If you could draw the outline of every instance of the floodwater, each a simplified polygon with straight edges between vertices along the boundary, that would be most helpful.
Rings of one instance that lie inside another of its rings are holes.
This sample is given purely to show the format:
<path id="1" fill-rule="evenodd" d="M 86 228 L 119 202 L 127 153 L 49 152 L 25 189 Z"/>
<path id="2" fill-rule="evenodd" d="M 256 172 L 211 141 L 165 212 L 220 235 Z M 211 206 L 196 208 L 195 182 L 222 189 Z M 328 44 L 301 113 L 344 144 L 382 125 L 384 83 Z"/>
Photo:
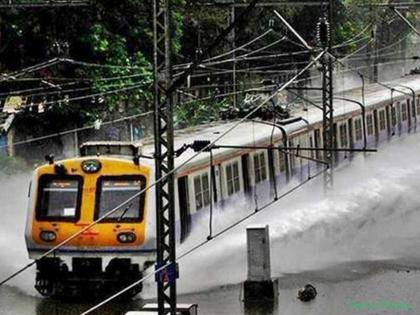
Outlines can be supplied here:
<path id="1" fill-rule="evenodd" d="M 420 298 L 418 294 L 420 275 L 417 269 L 420 264 L 420 133 L 396 138 L 382 146 L 376 154 L 360 154 L 335 170 L 334 190 L 325 196 L 321 177 L 312 180 L 299 189 L 235 228 L 189 255 L 180 261 L 179 302 L 199 303 L 200 314 L 294 314 L 420 314 Z M 28 263 L 23 236 L 28 175 L 19 175 L 11 178 L 2 177 L 0 193 L 2 219 L 0 223 L 0 275 L 1 279 Z M 278 279 L 278 301 L 273 305 L 265 304 L 245 309 L 242 300 L 242 291 L 240 283 L 246 279 L 246 227 L 269 224 L 270 232 L 272 276 Z M 21 315 L 80 314 L 93 304 L 71 304 L 42 299 L 33 288 L 34 270 L 30 269 L 5 286 L 0 287 L 0 315 Z M 127 311 L 139 309 L 144 300 L 137 299 L 127 303 L 111 303 L 92 314 L 123 314 Z M 308 282 L 316 286 L 319 295 L 314 301 L 305 304 L 296 299 L 297 290 Z M 198 233 L 207 226 L 196 226 L 189 240 L 177 249 L 180 254 L 206 238 Z M 152 298 L 155 291 L 154 282 L 147 282 L 142 299 Z M 232 218 L 229 208 L 226 212 L 226 218 Z"/>

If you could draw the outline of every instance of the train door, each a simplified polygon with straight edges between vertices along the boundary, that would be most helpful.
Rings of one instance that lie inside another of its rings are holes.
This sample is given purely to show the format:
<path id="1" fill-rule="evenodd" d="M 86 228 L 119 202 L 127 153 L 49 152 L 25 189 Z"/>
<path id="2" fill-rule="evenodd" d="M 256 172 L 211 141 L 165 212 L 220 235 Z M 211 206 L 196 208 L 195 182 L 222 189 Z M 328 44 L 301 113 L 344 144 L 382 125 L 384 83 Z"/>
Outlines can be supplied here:
<path id="1" fill-rule="evenodd" d="M 392 133 L 391 118 L 391 108 L 390 106 L 386 106 L 385 109 L 387 125 L 387 132 L 389 138 Z"/>
<path id="2" fill-rule="evenodd" d="M 332 148 L 338 148 L 338 136 L 337 123 L 334 123 L 333 126 L 333 135 Z M 336 160 L 339 158 L 339 153 L 340 152 L 336 151 L 332 153 L 333 159 Z"/>
<path id="3" fill-rule="evenodd" d="M 177 182 L 178 186 L 178 193 L 180 224 L 180 238 L 181 242 L 187 237 L 191 230 L 191 219 L 189 199 L 188 180 L 188 176 L 185 176 L 178 178 Z"/>
<path id="4" fill-rule="evenodd" d="M 409 118 L 408 113 L 408 109 L 407 102 L 402 102 L 400 106 L 401 116 L 401 127 L 402 131 L 406 131 L 408 128 L 408 122 Z"/>
<path id="5" fill-rule="evenodd" d="M 210 171 L 210 189 L 212 189 L 212 197 L 214 204 L 215 202 L 216 204 L 220 197 L 219 194 L 218 186 L 219 178 L 218 180 L 219 174 L 218 165 L 212 165 Z"/>
<path id="6" fill-rule="evenodd" d="M 386 128 L 386 123 L 387 125 L 386 118 L 386 114 L 385 109 L 379 109 L 378 112 L 378 128 L 379 136 L 381 140 L 385 138 L 387 133 Z"/>
<path id="7" fill-rule="evenodd" d="M 277 189 L 276 174 L 275 161 L 274 154 L 274 150 L 268 149 L 267 151 L 268 163 L 269 175 L 271 191 L 272 191 L 274 196 L 278 195 L 277 194 Z"/>
<path id="8" fill-rule="evenodd" d="M 401 123 L 401 119 L 400 102 L 398 102 L 394 105 L 395 111 L 396 126 L 399 136 L 401 133 L 401 127 L 402 127 Z"/>
<path id="9" fill-rule="evenodd" d="M 377 142 L 379 139 L 379 129 L 378 125 L 379 127 L 378 118 L 378 111 L 375 109 L 373 112 L 373 117 L 374 129 L 375 141 Z"/>
<path id="10" fill-rule="evenodd" d="M 420 95 L 416 100 L 416 112 L 415 110 L 416 114 L 416 118 L 419 118 L 420 114 Z"/>
<path id="11" fill-rule="evenodd" d="M 290 173 L 292 178 L 295 175 L 296 171 L 295 169 L 296 165 L 296 160 L 295 156 L 296 150 L 288 150 L 290 153 L 289 157 L 290 169 Z M 289 143 L 288 146 L 292 148 L 296 147 L 295 146 L 295 142 L 294 139 L 289 139 L 288 142 Z"/>
<path id="12" fill-rule="evenodd" d="M 322 148 L 321 136 L 321 132 L 320 129 L 316 129 L 314 132 L 314 144 L 315 148 Z M 322 152 L 317 150 L 316 152 L 315 150 L 315 155 L 316 159 L 322 159 Z"/>
<path id="13" fill-rule="evenodd" d="M 339 133 L 338 136 L 339 140 L 338 145 L 339 148 L 344 149 L 348 148 L 349 144 L 348 143 L 348 137 L 347 122 L 345 121 L 338 124 L 338 129 Z M 347 156 L 347 152 L 343 151 L 344 152 L 339 152 L 337 153 L 337 157 L 340 159 L 348 157 Z"/>
<path id="14" fill-rule="evenodd" d="M 251 193 L 251 185 L 249 173 L 250 166 L 249 163 L 249 154 L 245 154 L 241 156 L 242 173 L 243 179 L 244 192 L 247 196 L 248 195 Z"/>
<path id="15" fill-rule="evenodd" d="M 351 117 L 348 121 L 347 126 L 348 124 L 348 130 L 349 142 L 349 146 L 350 148 L 354 148 L 354 144 L 353 129 L 353 120 Z"/>
<path id="16" fill-rule="evenodd" d="M 408 132 L 411 132 L 412 124 L 412 119 L 414 116 L 412 114 L 412 101 L 409 99 L 407 99 L 407 110 L 408 122 L 407 120 L 408 126 Z"/>

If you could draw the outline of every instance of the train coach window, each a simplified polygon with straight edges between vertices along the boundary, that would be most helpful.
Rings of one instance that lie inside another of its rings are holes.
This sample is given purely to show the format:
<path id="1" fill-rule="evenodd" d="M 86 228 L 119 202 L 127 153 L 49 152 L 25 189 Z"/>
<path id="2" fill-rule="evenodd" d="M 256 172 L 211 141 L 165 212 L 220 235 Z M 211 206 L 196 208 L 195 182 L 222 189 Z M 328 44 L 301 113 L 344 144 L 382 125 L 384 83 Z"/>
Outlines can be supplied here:
<path id="1" fill-rule="evenodd" d="M 202 174 L 194 177 L 194 186 L 195 196 L 196 206 L 196 210 L 202 209 L 210 204 L 210 194 L 209 177 L 208 173 L 204 173 Z"/>
<path id="2" fill-rule="evenodd" d="M 256 153 L 253 158 L 254 162 L 255 179 L 255 183 L 258 183 L 264 180 L 266 180 L 267 176 L 266 165 L 265 156 L 264 152 L 259 152 L 261 153 Z"/>
<path id="3" fill-rule="evenodd" d="M 77 220 L 80 212 L 82 178 L 79 176 L 67 176 L 45 175 L 40 178 L 36 211 L 36 218 L 39 220 L 71 221 Z"/>
<path id="4" fill-rule="evenodd" d="M 386 127 L 385 112 L 386 111 L 382 110 L 380 111 L 379 112 L 379 130 L 385 130 Z"/>
<path id="5" fill-rule="evenodd" d="M 97 190 L 97 199 L 95 215 L 95 219 L 102 217 L 111 211 L 115 211 L 105 218 L 104 221 L 133 222 L 131 221 L 139 222 L 143 220 L 144 204 L 144 194 L 139 194 L 145 187 L 145 178 L 142 176 L 108 176 L 99 178 Z M 129 198 L 133 198 L 130 202 L 125 203 Z"/>
<path id="6" fill-rule="evenodd" d="M 226 172 L 227 188 L 228 194 L 229 196 L 239 191 L 240 191 L 240 185 L 239 170 L 239 166 L 237 161 L 236 161 L 226 165 Z"/>

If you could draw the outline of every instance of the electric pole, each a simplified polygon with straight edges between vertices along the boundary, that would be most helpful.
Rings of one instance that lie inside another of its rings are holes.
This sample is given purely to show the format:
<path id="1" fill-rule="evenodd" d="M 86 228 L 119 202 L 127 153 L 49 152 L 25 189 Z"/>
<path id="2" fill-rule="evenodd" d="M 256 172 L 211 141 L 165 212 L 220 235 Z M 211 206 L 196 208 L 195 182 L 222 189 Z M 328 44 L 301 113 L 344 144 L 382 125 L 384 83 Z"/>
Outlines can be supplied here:
<path id="1" fill-rule="evenodd" d="M 233 60 L 233 70 L 232 74 L 233 88 L 233 107 L 236 108 L 237 106 L 237 96 L 236 91 L 237 93 L 236 78 L 236 70 L 237 66 L 236 59 L 236 30 L 235 26 L 232 30 L 232 42 L 233 56 L 232 54 Z M 230 20 L 230 24 L 233 24 L 235 21 L 235 6 L 231 6 Z"/>
<path id="2" fill-rule="evenodd" d="M 329 0 L 329 4 L 324 10 L 323 15 L 318 23 L 318 39 L 321 45 L 327 52 L 323 57 L 321 62 L 322 76 L 322 91 L 323 125 L 323 136 L 324 160 L 328 163 L 329 169 L 325 172 L 324 183 L 327 189 L 333 186 L 333 165 L 334 159 L 332 150 L 335 146 L 334 127 L 334 121 L 333 117 L 334 113 L 333 104 L 333 73 L 332 50 L 332 37 L 331 33 L 333 29 L 333 0 Z"/>
<path id="3" fill-rule="evenodd" d="M 172 0 L 154 0 L 154 15 L 153 19 L 154 29 L 154 86 L 155 160 L 155 178 L 157 182 L 155 187 L 156 195 L 156 235 L 157 249 L 156 274 L 158 305 L 158 315 L 164 315 L 168 313 L 176 315 L 176 286 L 177 270 L 175 246 L 175 218 L 174 195 L 174 173 L 173 114 L 173 100 L 172 93 L 168 90 L 172 83 L 172 41 L 173 35 Z M 169 304 L 169 309 L 165 310 L 165 304 Z"/>

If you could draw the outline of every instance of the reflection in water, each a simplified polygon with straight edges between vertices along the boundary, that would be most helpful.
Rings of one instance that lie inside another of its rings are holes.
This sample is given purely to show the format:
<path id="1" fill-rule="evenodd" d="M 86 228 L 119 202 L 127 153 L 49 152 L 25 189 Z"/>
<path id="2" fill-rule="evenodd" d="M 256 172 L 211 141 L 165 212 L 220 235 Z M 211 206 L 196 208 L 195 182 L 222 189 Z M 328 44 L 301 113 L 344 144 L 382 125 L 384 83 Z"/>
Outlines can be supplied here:
<path id="1" fill-rule="evenodd" d="M 88 309 L 92 307 L 95 303 L 83 303 L 83 304 L 68 302 L 64 302 L 56 300 L 48 299 L 40 299 L 36 306 L 36 315 L 79 315 Z M 139 310 L 143 304 L 143 300 L 133 300 L 129 301 L 111 302 L 108 304 L 91 313 L 93 315 L 117 315 L 124 314 L 129 311 Z"/>
<path id="2" fill-rule="evenodd" d="M 248 302 L 244 304 L 244 309 L 245 315 L 260 315 L 264 314 L 265 315 L 269 315 L 274 314 L 275 306 L 275 302 L 271 301 L 266 300 L 268 301 L 255 302 L 251 302 L 253 303 Z"/>

